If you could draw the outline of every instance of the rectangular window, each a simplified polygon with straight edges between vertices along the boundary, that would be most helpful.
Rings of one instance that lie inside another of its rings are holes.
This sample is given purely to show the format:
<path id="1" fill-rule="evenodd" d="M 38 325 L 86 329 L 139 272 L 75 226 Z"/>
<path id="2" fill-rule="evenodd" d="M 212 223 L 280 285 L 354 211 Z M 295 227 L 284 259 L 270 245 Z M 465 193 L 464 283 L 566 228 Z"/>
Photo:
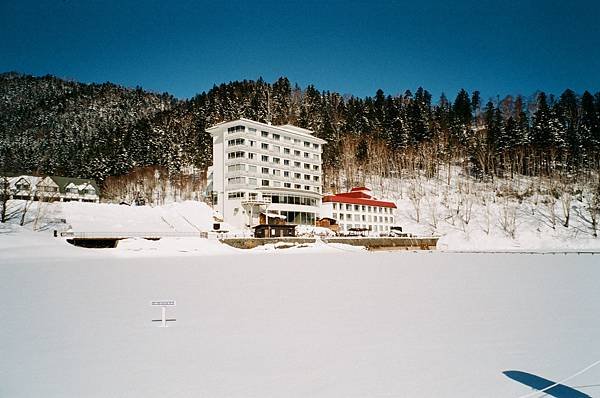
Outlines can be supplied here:
<path id="1" fill-rule="evenodd" d="M 268 132 L 265 131 L 261 131 L 261 137 L 268 137 L 269 133 L 268 135 Z"/>
<path id="2" fill-rule="evenodd" d="M 310 156 L 310 154 L 306 152 L 304 152 L 304 158 L 309 158 Z"/>
<path id="3" fill-rule="evenodd" d="M 357 211 L 359 210 L 359 206 L 358 205 L 354 205 L 354 210 Z"/>
<path id="4" fill-rule="evenodd" d="M 352 206 L 350 204 L 346 204 L 346 210 L 351 210 Z"/>
<path id="5" fill-rule="evenodd" d="M 310 186 L 306 185 L 304 186 L 304 190 L 309 191 L 310 190 Z"/>
<path id="6" fill-rule="evenodd" d="M 318 150 L 319 150 L 319 144 L 313 144 L 313 149 Z"/>
<path id="7" fill-rule="evenodd" d="M 290 174 L 290 172 L 288 171 L 284 171 L 283 175 L 284 177 L 289 178 Z"/>
<path id="8" fill-rule="evenodd" d="M 299 168 L 301 167 L 301 163 L 296 161 L 294 163 L 294 167 Z"/>
<path id="9" fill-rule="evenodd" d="M 301 185 L 299 184 L 294 184 L 294 188 L 297 189 L 301 189 Z"/>
<path id="10" fill-rule="evenodd" d="M 228 153 L 228 159 L 243 158 L 245 157 L 245 152 L 241 151 L 235 151 L 237 152 L 232 152 Z"/>
<path id="11" fill-rule="evenodd" d="M 290 148 L 284 148 L 284 154 L 290 154 Z"/>
<path id="12" fill-rule="evenodd" d="M 245 143 L 245 139 L 243 138 L 235 138 L 237 139 L 228 140 L 228 146 L 233 146 L 244 145 Z"/>
<path id="13" fill-rule="evenodd" d="M 294 177 L 295 179 L 299 179 L 301 178 L 301 174 L 299 173 L 294 173 Z"/>
<path id="14" fill-rule="evenodd" d="M 228 128 L 228 134 L 231 134 L 240 132 L 244 132 L 245 130 L 245 126 L 239 125 L 240 126 L 236 126 Z"/>
<path id="15" fill-rule="evenodd" d="M 284 141 L 291 141 L 291 137 L 287 136 L 284 136 Z"/>
<path id="16" fill-rule="evenodd" d="M 269 157 L 265 155 L 263 155 L 262 154 L 261 159 L 263 162 L 267 162 L 269 161 Z"/>
<path id="17" fill-rule="evenodd" d="M 310 175 L 305 174 L 304 176 L 304 180 L 309 181 L 310 181 L 311 177 Z"/>
<path id="18" fill-rule="evenodd" d="M 272 174 L 275 176 L 279 176 L 281 175 L 281 171 L 276 169 L 272 169 Z"/>
<path id="19" fill-rule="evenodd" d="M 284 164 L 285 166 L 289 166 L 290 164 L 290 160 L 286 159 L 284 159 Z"/>
<path id="20" fill-rule="evenodd" d="M 317 165 L 313 165 L 313 170 L 315 171 L 319 171 L 319 166 Z"/>
<path id="21" fill-rule="evenodd" d="M 320 179 L 319 176 L 313 176 L 313 181 L 318 182 L 319 182 Z"/>
<path id="22" fill-rule="evenodd" d="M 248 171 L 252 173 L 256 173 L 257 171 L 257 166 L 253 165 L 249 165 L 248 167 Z"/>
<path id="23" fill-rule="evenodd" d="M 270 185 L 270 181 L 268 180 L 262 180 L 261 183 L 262 186 L 268 186 Z"/>
<path id="24" fill-rule="evenodd" d="M 248 153 L 248 159 L 255 159 L 255 154 L 253 153 Z"/>
<path id="25" fill-rule="evenodd" d="M 313 154 L 313 159 L 315 160 L 319 160 L 320 158 L 321 157 L 317 154 Z"/>
<path id="26" fill-rule="evenodd" d="M 281 147 L 277 145 L 272 145 L 272 146 L 271 150 L 275 152 L 279 152 L 278 153 L 281 151 Z"/>
<path id="27" fill-rule="evenodd" d="M 310 148 L 309 147 L 311 146 L 310 142 L 305 141 L 304 143 L 304 147 Z"/>
<path id="28" fill-rule="evenodd" d="M 300 144 L 301 140 L 299 139 L 294 138 L 293 140 L 294 144 Z"/>
<path id="29" fill-rule="evenodd" d="M 284 183 L 284 187 L 287 188 L 291 188 L 291 183 Z"/>
<path id="30" fill-rule="evenodd" d="M 261 143 L 261 149 L 266 150 L 268 150 L 269 146 L 267 143 Z"/>
<path id="31" fill-rule="evenodd" d="M 261 170 L 262 174 L 269 174 L 269 168 L 267 168 L 263 167 Z"/>
<path id="32" fill-rule="evenodd" d="M 257 184 L 257 179 L 255 178 L 248 178 L 248 184 L 252 186 L 256 186 Z"/>
<path id="33" fill-rule="evenodd" d="M 255 133 L 257 130 L 254 128 L 249 128 L 251 127 L 248 128 L 249 132 Z"/>
<path id="34" fill-rule="evenodd" d="M 280 140 L 280 135 L 278 134 L 273 133 L 272 135 L 272 139 L 278 141 Z"/>
<path id="35" fill-rule="evenodd" d="M 234 164 L 228 166 L 228 172 L 232 172 L 245 171 L 245 165 L 243 164 Z"/>
<path id="36" fill-rule="evenodd" d="M 234 185 L 245 184 L 246 180 L 245 181 L 245 177 L 231 177 L 233 178 L 228 178 L 228 185 Z"/>
<path id="37" fill-rule="evenodd" d="M 255 147 L 256 141 L 250 140 L 249 139 L 249 143 L 250 147 Z"/>
<path id="38" fill-rule="evenodd" d="M 228 199 L 236 199 L 243 198 L 245 197 L 245 193 L 243 192 L 232 192 L 228 193 Z"/>
<path id="39" fill-rule="evenodd" d="M 294 150 L 294 155 L 296 156 L 300 156 L 301 154 L 302 153 L 298 150 Z"/>
<path id="40" fill-rule="evenodd" d="M 277 181 L 273 181 L 273 187 L 279 188 L 281 186 L 281 182 Z"/>
<path id="41" fill-rule="evenodd" d="M 276 157 L 273 157 L 272 160 L 273 163 L 278 164 L 279 164 L 281 159 Z"/>
<path id="42" fill-rule="evenodd" d="M 304 169 L 309 170 L 310 170 L 310 164 L 305 163 L 304 165 Z"/>

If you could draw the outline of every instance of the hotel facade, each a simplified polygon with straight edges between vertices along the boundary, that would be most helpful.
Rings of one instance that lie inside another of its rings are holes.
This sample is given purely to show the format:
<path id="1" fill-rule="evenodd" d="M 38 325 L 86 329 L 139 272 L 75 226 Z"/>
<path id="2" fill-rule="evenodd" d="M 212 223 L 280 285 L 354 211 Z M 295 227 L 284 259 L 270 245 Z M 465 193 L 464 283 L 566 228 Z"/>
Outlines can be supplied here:
<path id="1" fill-rule="evenodd" d="M 246 119 L 240 119 L 218 124 L 207 129 L 213 140 L 213 165 L 209 167 L 207 193 L 215 210 L 221 214 L 225 222 L 238 227 L 257 225 L 267 217 L 285 217 L 286 223 L 313 225 L 319 214 L 322 192 L 322 146 L 327 142 L 314 136 L 312 131 L 290 125 L 275 126 Z"/>

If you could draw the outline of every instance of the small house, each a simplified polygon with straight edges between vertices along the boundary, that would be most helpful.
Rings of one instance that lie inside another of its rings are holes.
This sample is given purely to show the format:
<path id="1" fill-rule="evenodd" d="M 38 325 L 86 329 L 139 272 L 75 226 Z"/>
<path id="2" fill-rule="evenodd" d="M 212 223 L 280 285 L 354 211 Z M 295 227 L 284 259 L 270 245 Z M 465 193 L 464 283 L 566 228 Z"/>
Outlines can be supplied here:
<path id="1" fill-rule="evenodd" d="M 296 224 L 261 224 L 254 227 L 254 238 L 264 238 L 287 237 L 296 237 L 296 230 L 295 232 Z"/>

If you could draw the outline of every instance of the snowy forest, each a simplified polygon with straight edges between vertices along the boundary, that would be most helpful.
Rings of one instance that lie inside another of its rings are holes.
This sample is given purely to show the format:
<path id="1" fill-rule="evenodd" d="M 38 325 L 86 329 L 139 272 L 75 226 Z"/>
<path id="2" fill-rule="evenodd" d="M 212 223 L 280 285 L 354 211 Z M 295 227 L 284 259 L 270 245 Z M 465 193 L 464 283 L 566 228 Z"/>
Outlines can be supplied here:
<path id="1" fill-rule="evenodd" d="M 420 170 L 429 176 L 440 173 L 441 166 L 458 166 L 468 175 L 480 179 L 519 175 L 568 178 L 581 173 L 589 176 L 600 168 L 600 93 L 564 91 L 559 97 L 541 92 L 525 97 L 519 95 L 483 100 L 477 91 L 469 93 L 462 89 L 453 99 L 443 94 L 436 100 L 423 88 L 389 96 L 379 89 L 373 97 L 359 98 L 332 92 L 321 92 L 311 85 L 303 89 L 283 77 L 271 84 L 259 79 L 255 81 L 237 81 L 219 85 L 188 100 L 177 99 L 166 93 L 161 94 L 110 84 L 84 84 L 51 76 L 37 77 L 5 72 L 0 77 L 0 169 L 4 172 L 61 175 L 106 181 L 108 177 L 122 176 L 146 166 L 162 167 L 170 176 L 201 172 L 211 163 L 211 139 L 203 130 L 212 124 L 241 117 L 276 124 L 290 123 L 313 130 L 316 135 L 328 141 L 324 151 L 325 189 L 337 189 L 339 184 L 349 185 L 369 174 L 388 176 L 407 170 Z"/>

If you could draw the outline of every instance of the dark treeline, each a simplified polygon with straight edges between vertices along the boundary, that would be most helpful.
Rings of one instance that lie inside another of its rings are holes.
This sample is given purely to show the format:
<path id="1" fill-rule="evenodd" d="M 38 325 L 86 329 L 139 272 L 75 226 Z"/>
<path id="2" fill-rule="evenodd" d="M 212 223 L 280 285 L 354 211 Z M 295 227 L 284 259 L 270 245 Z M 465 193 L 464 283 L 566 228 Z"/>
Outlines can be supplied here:
<path id="1" fill-rule="evenodd" d="M 391 97 L 379 89 L 374 97 L 359 98 L 343 96 L 334 92 L 321 92 L 312 86 L 302 89 L 282 77 L 272 84 L 262 81 L 238 81 L 220 85 L 189 100 L 179 100 L 167 94 L 156 94 L 139 89 L 128 89 L 112 84 L 82 84 L 47 76 L 39 78 L 12 73 L 0 75 L 0 170 L 27 173 L 58 174 L 102 180 L 110 176 L 126 174 L 135 167 L 162 166 L 174 174 L 193 167 L 202 170 L 211 164 L 211 139 L 203 130 L 212 124 L 242 117 L 275 124 L 290 123 L 313 130 L 315 134 L 329 142 L 324 149 L 324 168 L 329 178 L 339 173 L 351 147 L 358 167 L 376 159 L 380 164 L 376 172 L 385 174 L 409 167 L 435 172 L 440 165 L 461 165 L 469 174 L 479 178 L 514 175 L 547 176 L 588 172 L 600 169 L 600 92 L 593 95 L 587 91 L 579 95 L 567 89 L 558 98 L 541 92 L 529 98 L 509 96 L 501 100 L 482 101 L 478 92 L 468 93 L 462 89 L 452 100 L 443 95 L 434 101 L 428 91 L 421 88 Z"/>

